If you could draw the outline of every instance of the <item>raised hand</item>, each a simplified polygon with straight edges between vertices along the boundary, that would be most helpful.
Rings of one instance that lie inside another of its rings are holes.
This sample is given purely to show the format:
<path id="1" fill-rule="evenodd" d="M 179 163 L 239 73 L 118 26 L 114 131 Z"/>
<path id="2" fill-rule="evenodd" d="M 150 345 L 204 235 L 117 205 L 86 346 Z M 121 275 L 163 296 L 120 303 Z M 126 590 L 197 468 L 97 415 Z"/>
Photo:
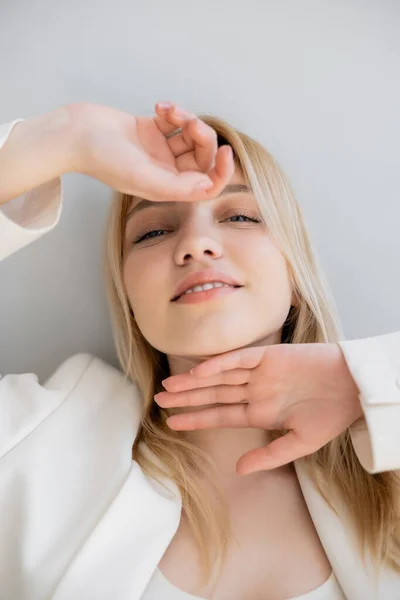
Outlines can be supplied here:
<path id="1" fill-rule="evenodd" d="M 193 114 L 177 107 L 172 103 L 159 102 L 155 108 L 157 114 L 153 117 L 135 116 L 106 106 L 87 104 L 70 105 L 68 109 L 79 133 L 75 146 L 71 170 L 78 171 L 98 179 L 116 190 L 156 201 L 176 200 L 189 201 L 205 199 L 219 194 L 231 177 L 234 167 L 231 146 L 217 147 L 217 137 L 215 131 Z"/>

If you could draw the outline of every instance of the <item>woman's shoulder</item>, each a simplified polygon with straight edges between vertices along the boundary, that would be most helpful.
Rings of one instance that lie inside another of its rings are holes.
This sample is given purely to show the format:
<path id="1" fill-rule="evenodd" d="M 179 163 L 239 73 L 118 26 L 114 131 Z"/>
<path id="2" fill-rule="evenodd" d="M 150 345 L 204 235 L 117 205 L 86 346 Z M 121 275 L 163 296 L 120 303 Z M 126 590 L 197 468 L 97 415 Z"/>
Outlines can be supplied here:
<path id="1" fill-rule="evenodd" d="M 61 363 L 42 385 L 37 375 L 31 372 L 14 374 L 0 374 L 0 381 L 2 393 L 1 400 L 5 399 L 4 392 L 5 388 L 14 389 L 38 388 L 38 390 L 53 390 L 58 392 L 65 396 L 71 392 L 79 385 L 89 380 L 94 387 L 98 388 L 107 383 L 124 386 L 127 390 L 136 388 L 135 384 L 128 380 L 120 370 L 99 357 L 86 352 L 82 352 L 70 356 Z"/>
<path id="2" fill-rule="evenodd" d="M 29 589 L 29 598 L 40 582 L 49 581 L 48 574 L 54 572 L 52 588 L 82 549 L 83 542 L 89 539 L 123 487 L 132 467 L 132 448 L 140 420 L 140 405 L 134 386 L 124 379 L 123 373 L 99 358 L 83 352 L 69 357 L 58 366 L 48 380 L 43 382 L 33 373 L 9 374 L 0 379 L 0 523 L 5 525 L 2 529 L 1 549 L 19 549 L 6 554 L 9 558 L 6 582 L 0 575 L 1 587 L 16 591 L 0 597 L 14 598 L 21 597 L 16 590 Z M 107 523 L 102 532 L 107 537 Z M 49 596 L 43 592 L 40 597 Z"/>
<path id="3" fill-rule="evenodd" d="M 67 421 L 79 421 L 83 414 L 89 423 L 95 423 L 100 414 L 108 413 L 114 421 L 128 417 L 134 428 L 139 426 L 141 411 L 140 395 L 136 385 L 126 378 L 120 370 L 98 357 L 88 353 L 78 353 L 69 357 L 59 365 L 50 377 L 42 384 L 34 373 L 12 374 L 4 375 L 0 380 L 0 409 L 4 418 L 0 429 L 0 458 L 39 429 L 43 431 L 48 427 L 65 427 Z"/>
<path id="4" fill-rule="evenodd" d="M 92 378 L 94 384 L 98 377 L 99 385 L 105 381 L 111 380 L 116 384 L 124 382 L 125 378 L 123 373 L 118 369 L 99 357 L 85 352 L 80 352 L 69 357 L 60 364 L 53 373 L 46 381 L 44 385 L 47 387 L 52 387 L 61 385 L 66 388 L 74 386 L 86 377 Z M 135 385 L 127 380 L 125 382 L 129 387 Z"/>

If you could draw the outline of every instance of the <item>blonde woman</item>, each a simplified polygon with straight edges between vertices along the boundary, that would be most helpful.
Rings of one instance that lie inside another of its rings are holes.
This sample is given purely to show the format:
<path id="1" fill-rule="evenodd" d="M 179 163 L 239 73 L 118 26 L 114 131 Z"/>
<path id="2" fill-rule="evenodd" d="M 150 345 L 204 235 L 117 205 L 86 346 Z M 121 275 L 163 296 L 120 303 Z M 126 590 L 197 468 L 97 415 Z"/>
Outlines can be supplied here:
<path id="1" fill-rule="evenodd" d="M 40 117 L 6 124 L 0 130 L 0 259 L 6 257 L 55 227 L 61 212 L 60 174 L 78 170 L 117 189 L 111 207 L 106 246 L 106 277 L 117 350 L 123 373 L 87 353 L 70 357 L 42 386 L 33 374 L 4 375 L 0 381 L 1 422 L 0 451 L 0 590 L 6 600 L 145 599 L 187 600 L 198 598 L 241 600 L 259 599 L 349 600 L 400 598 L 400 544 L 397 470 L 400 466 L 400 403 L 396 356 L 400 345 L 398 334 L 373 339 L 339 343 L 338 326 L 296 202 L 281 169 L 262 146 L 220 119 L 208 116 L 200 118 L 169 103 L 159 103 L 154 118 L 134 117 L 107 107 L 82 104 L 67 106 Z"/>

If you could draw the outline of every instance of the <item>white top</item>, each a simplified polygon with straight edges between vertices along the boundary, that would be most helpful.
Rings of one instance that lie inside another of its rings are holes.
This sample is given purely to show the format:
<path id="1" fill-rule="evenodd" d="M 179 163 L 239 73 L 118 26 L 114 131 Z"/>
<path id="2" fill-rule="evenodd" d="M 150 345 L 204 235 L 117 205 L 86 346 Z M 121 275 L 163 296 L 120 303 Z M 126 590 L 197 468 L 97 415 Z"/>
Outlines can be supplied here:
<path id="1" fill-rule="evenodd" d="M 164 575 L 161 570 L 157 566 L 142 597 L 142 600 L 205 600 L 204 598 L 190 594 L 173 585 Z M 312 591 L 299 596 L 293 597 L 289 600 L 346 600 L 345 597 L 333 572 L 332 572 L 329 578 L 321 585 Z"/>

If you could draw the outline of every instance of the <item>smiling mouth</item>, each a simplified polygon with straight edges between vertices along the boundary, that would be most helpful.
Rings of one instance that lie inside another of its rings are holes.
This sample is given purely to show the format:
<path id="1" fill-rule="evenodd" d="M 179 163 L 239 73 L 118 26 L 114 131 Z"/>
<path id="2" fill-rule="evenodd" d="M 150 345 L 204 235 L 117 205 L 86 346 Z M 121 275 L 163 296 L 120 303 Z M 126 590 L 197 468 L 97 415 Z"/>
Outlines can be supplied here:
<path id="1" fill-rule="evenodd" d="M 178 304 L 189 304 L 189 305 L 201 303 L 205 301 L 231 294 L 238 289 L 244 287 L 241 285 L 233 285 L 225 284 L 218 286 L 208 286 L 207 284 L 204 286 L 195 286 L 199 288 L 196 292 L 195 288 L 192 291 L 188 290 L 174 299 L 172 301 Z"/>
<path id="2" fill-rule="evenodd" d="M 189 296 L 189 295 L 194 296 L 199 294 L 203 294 L 206 292 L 211 292 L 228 288 L 229 289 L 235 289 L 243 287 L 242 285 L 232 285 L 220 282 L 216 282 L 214 283 L 209 283 L 201 285 L 195 286 L 186 291 L 172 299 L 172 302 L 175 302 L 181 298 Z"/>

